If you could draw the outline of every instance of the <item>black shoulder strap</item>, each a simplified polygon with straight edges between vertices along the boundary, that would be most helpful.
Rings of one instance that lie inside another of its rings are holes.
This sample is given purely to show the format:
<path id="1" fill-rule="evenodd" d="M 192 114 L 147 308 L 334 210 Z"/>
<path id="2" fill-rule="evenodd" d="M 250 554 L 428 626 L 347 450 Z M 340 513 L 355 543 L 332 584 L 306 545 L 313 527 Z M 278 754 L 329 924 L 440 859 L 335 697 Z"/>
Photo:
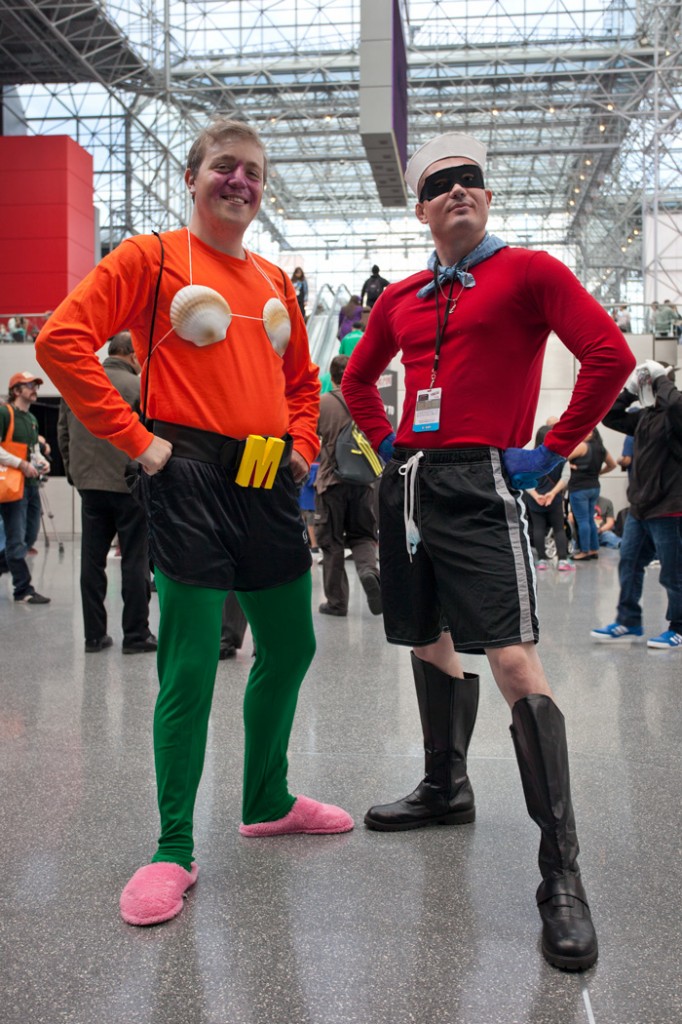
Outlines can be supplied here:
<path id="1" fill-rule="evenodd" d="M 153 349 L 153 343 L 154 329 L 161 281 L 164 264 L 164 248 L 160 233 L 155 231 L 152 231 L 159 241 L 161 252 L 159 270 L 155 290 L 153 302 L 151 323 L 149 336 L 147 362 L 146 366 L 145 387 L 144 399 L 141 410 L 140 415 L 141 422 L 144 424 L 146 420 L 149 384 L 150 376 L 150 366 Z"/>

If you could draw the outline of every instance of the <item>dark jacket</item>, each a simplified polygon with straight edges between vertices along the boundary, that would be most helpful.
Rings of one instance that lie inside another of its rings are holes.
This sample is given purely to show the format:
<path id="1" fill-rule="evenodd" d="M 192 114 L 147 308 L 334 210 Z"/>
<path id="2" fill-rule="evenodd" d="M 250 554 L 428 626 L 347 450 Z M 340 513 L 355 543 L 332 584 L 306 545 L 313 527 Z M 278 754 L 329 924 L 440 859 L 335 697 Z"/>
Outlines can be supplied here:
<path id="1" fill-rule="evenodd" d="M 367 279 L 363 285 L 361 293 L 361 299 L 362 303 L 370 308 L 374 305 L 379 296 L 389 284 L 387 280 L 377 274 L 373 274 Z"/>
<path id="2" fill-rule="evenodd" d="M 632 514 L 641 519 L 649 519 L 682 512 L 682 394 L 668 378 L 661 376 L 652 383 L 656 400 L 655 406 L 631 412 L 626 411 L 635 398 L 627 389 L 621 392 L 609 413 L 603 419 L 604 426 L 634 436 L 634 452 L 630 478 L 627 494 Z"/>
<path id="3" fill-rule="evenodd" d="M 127 455 L 106 440 L 95 437 L 79 422 L 63 399 L 61 399 L 57 431 L 58 441 L 67 477 L 78 490 L 98 490 L 122 493 L 129 491 L 123 473 L 130 460 Z M 139 412 L 140 402 L 140 378 L 132 367 L 122 359 L 111 356 L 104 360 L 103 367 L 111 382 L 135 412 Z"/>

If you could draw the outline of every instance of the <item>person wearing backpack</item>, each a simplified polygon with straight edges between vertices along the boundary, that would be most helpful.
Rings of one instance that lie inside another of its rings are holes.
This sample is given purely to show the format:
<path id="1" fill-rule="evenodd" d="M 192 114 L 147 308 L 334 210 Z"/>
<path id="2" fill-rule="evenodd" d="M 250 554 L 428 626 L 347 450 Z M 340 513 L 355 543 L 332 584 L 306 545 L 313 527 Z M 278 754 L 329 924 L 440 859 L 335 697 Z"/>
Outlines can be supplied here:
<path id="1" fill-rule="evenodd" d="M 381 277 L 379 272 L 380 268 L 375 264 L 372 268 L 371 276 L 364 282 L 361 294 L 361 303 L 371 309 L 371 308 L 389 283 L 385 278 Z"/>
<path id="2" fill-rule="evenodd" d="M 349 357 L 345 355 L 336 355 L 329 368 L 334 390 L 321 396 L 318 431 L 322 443 L 316 485 L 315 533 L 322 555 L 323 584 L 326 600 L 318 607 L 321 614 L 343 617 L 347 616 L 349 599 L 349 583 L 345 567 L 345 548 L 350 548 L 355 566 L 371 612 L 376 615 L 381 614 L 382 608 L 377 555 L 377 528 L 373 486 L 369 484 L 349 483 L 340 476 L 335 446 L 340 434 L 352 419 L 340 393 L 340 385 Z"/>

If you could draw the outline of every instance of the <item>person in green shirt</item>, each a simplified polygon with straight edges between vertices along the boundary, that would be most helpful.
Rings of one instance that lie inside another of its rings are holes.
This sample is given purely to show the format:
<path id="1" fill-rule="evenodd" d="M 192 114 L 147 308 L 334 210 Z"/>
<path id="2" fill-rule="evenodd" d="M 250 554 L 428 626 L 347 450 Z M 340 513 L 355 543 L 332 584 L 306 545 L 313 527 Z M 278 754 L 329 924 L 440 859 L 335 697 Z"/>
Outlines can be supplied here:
<path id="1" fill-rule="evenodd" d="M 23 497 L 19 501 L 5 502 L 0 505 L 5 533 L 5 550 L 0 553 L 0 574 L 10 572 L 13 580 L 14 601 L 29 604 L 48 604 L 50 599 L 37 593 L 32 585 L 30 571 L 26 560 L 27 548 L 26 539 L 28 525 L 40 519 L 41 509 L 39 488 L 40 476 L 49 472 L 49 464 L 40 454 L 38 422 L 29 407 L 36 402 L 38 389 L 44 381 L 26 370 L 13 375 L 9 382 L 8 405 L 0 406 L 0 463 L 20 469 L 26 478 Z M 11 440 L 26 445 L 26 456 L 21 458 L 1 446 L 10 433 L 12 414 L 14 420 Z"/>
<path id="2" fill-rule="evenodd" d="M 338 355 L 345 355 L 350 356 L 363 334 L 366 327 L 369 316 L 369 310 L 363 310 L 361 317 L 356 326 L 341 339 Z"/>

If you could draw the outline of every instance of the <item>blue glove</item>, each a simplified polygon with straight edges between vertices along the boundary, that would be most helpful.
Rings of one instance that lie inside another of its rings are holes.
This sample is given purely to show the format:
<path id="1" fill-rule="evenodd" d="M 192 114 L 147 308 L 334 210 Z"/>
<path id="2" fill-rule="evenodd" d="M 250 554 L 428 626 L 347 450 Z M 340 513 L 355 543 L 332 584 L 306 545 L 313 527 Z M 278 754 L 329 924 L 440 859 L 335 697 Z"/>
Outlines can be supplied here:
<path id="1" fill-rule="evenodd" d="M 385 464 L 392 458 L 395 438 L 396 438 L 396 434 L 392 432 L 385 437 L 378 447 L 378 453 Z"/>
<path id="2" fill-rule="evenodd" d="M 526 489 L 534 487 L 539 481 L 543 477 L 558 465 L 566 461 L 563 457 L 548 449 L 543 445 L 533 449 L 507 448 L 502 457 L 504 465 L 509 475 L 512 487 L 520 489 Z"/>

